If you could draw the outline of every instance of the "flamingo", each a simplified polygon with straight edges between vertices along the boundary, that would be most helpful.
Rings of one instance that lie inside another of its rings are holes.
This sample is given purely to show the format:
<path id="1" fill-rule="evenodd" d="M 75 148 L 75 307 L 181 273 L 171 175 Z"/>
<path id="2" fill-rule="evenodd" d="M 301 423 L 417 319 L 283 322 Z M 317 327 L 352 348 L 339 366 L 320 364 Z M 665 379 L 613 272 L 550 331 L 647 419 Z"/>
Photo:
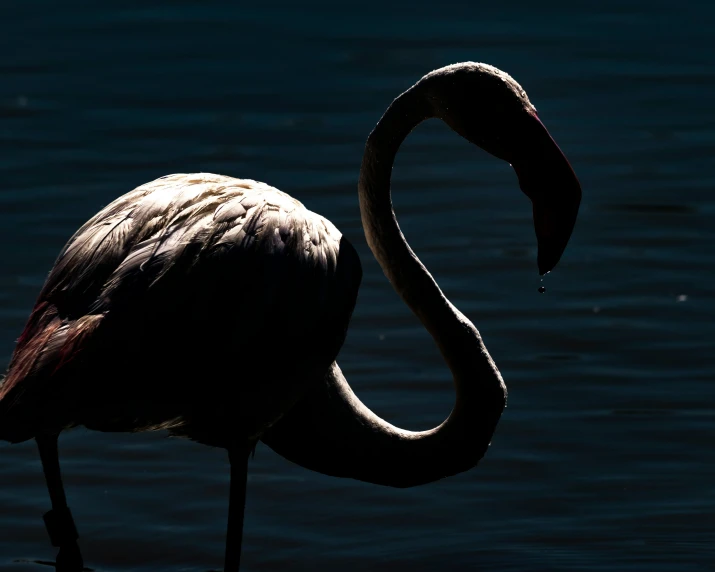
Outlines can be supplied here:
<path id="1" fill-rule="evenodd" d="M 401 142 L 422 121 L 436 116 L 469 141 L 514 166 L 521 190 L 532 200 L 540 274 L 548 273 L 558 263 L 573 230 L 581 198 L 581 188 L 571 166 L 545 128 L 521 86 L 505 72 L 483 63 L 466 62 L 434 70 L 394 100 L 367 139 L 358 184 L 361 217 L 368 245 L 395 290 L 431 334 L 453 376 L 456 396 L 452 412 L 440 426 L 419 433 L 396 428 L 370 411 L 353 393 L 335 360 L 345 337 L 361 279 L 361 265 L 355 250 L 333 224 L 288 195 L 261 182 L 206 173 L 169 175 L 143 185 L 107 205 L 72 236 L 53 266 L 17 345 L 0 389 L 0 438 L 12 442 L 36 439 L 51 501 L 45 522 L 61 570 L 78 570 L 83 566 L 75 526 L 62 485 L 57 445 L 59 432 L 75 426 L 104 431 L 163 430 L 228 450 L 231 481 L 224 571 L 239 570 L 248 455 L 260 440 L 289 460 L 314 471 L 394 487 L 413 487 L 472 469 L 485 454 L 507 399 L 506 385 L 474 325 L 451 304 L 405 240 L 392 209 L 389 178 Z"/>

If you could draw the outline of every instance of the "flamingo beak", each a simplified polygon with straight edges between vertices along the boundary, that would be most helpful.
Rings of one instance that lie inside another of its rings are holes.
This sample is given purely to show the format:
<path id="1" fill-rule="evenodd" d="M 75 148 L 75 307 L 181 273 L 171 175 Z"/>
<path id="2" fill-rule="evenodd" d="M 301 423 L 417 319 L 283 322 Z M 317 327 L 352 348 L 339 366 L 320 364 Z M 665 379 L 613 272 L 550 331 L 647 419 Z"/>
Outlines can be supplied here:
<path id="1" fill-rule="evenodd" d="M 533 217 L 538 247 L 537 261 L 541 276 L 551 271 L 559 261 L 568 243 L 575 224 L 581 199 L 581 186 L 570 164 L 539 118 L 534 113 L 529 115 L 528 124 L 523 132 L 523 157 L 512 163 L 518 177 L 520 188 L 531 199 L 533 207 Z"/>

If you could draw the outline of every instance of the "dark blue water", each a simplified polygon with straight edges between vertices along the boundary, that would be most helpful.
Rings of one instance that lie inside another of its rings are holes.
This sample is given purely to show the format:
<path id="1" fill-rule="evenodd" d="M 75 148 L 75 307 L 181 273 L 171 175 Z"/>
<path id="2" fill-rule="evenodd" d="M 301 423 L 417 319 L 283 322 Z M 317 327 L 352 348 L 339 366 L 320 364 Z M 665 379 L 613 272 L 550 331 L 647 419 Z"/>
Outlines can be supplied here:
<path id="1" fill-rule="evenodd" d="M 444 0 L 425 7 L 362 2 L 359 9 L 230 2 L 94 3 L 28 1 L 5 4 L 0 27 L 0 359 L 3 369 L 55 256 L 73 230 L 113 198 L 148 180 L 173 172 L 208 171 L 265 181 L 295 196 L 334 222 L 362 253 L 365 276 L 352 327 L 338 362 L 361 398 L 380 415 L 410 429 L 432 427 L 448 415 L 453 399 L 449 375 L 429 337 L 391 289 L 365 246 L 360 225 L 355 186 L 365 138 L 391 99 L 431 69 L 462 60 L 486 61 L 511 73 L 524 87 L 581 178 L 585 201 L 567 254 L 539 296 L 530 208 L 509 167 L 471 146 L 437 122 L 424 124 L 405 143 L 394 169 L 394 201 L 404 233 L 451 300 L 477 324 L 510 389 L 509 403 L 486 459 L 471 472 L 432 485 L 400 491 L 309 473 L 260 446 L 251 464 L 244 553 L 245 570 L 700 571 L 715 567 L 715 297 L 715 178 L 712 167 L 715 154 L 715 9 L 707 2 L 614 1 L 558 3 L 515 2 L 471 8 Z M 225 452 L 159 434 L 101 434 L 78 430 L 64 434 L 59 447 L 86 564 L 98 571 L 207 570 L 221 566 L 228 494 L 228 465 Z M 40 518 L 50 505 L 34 443 L 0 446 L 0 570 L 46 570 L 34 561 L 54 558 Z"/>

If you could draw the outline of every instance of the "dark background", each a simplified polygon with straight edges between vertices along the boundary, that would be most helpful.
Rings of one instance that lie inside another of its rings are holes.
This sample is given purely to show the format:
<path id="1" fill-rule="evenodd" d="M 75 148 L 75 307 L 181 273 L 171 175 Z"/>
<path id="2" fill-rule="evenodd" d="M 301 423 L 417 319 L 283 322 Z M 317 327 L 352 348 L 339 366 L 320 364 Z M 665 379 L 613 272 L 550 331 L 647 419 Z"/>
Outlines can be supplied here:
<path id="1" fill-rule="evenodd" d="M 394 293 L 368 252 L 359 223 L 356 183 L 365 138 L 391 100 L 430 70 L 461 60 L 485 61 L 508 71 L 522 84 L 582 181 L 584 197 L 580 218 L 567 254 L 539 296 L 530 208 L 510 168 L 465 142 L 437 121 L 424 124 L 407 140 L 394 167 L 394 200 L 403 231 L 452 301 L 477 324 L 511 391 L 508 406 L 486 459 L 475 470 L 433 485 L 402 491 L 320 476 L 291 465 L 261 445 L 251 463 L 244 549 L 245 570 L 678 571 L 710 570 L 715 556 L 715 441 L 714 340 L 715 214 L 713 155 L 715 144 L 714 8 L 712 3 L 623 1 L 490 3 L 475 8 L 443 0 L 424 7 L 367 1 L 352 9 L 324 5 L 209 2 L 24 2 L 3 2 L 0 38 L 0 366 L 4 367 L 58 249 L 79 225 L 112 199 L 151 179 L 173 172 L 207 171 L 264 181 L 295 196 L 335 223 L 360 250 L 366 275 L 340 364 L 362 400 L 390 421 L 414 430 L 434 426 L 448 414 L 453 398 L 449 374 L 427 334 Z M 60 445 L 68 491 L 87 565 L 99 571 L 205 570 L 221 566 L 228 494 L 226 453 L 158 434 L 112 435 L 76 430 L 63 435 Z M 0 446 L 0 570 L 21 571 L 47 569 L 30 561 L 53 558 L 40 516 L 50 505 L 34 443 Z"/>

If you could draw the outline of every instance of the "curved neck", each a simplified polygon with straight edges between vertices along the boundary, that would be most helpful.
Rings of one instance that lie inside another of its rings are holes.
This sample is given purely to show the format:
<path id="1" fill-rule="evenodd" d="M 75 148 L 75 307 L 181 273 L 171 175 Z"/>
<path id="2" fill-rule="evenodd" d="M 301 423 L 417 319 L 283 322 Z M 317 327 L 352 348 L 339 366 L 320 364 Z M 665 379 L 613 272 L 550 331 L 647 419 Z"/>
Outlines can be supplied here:
<path id="1" fill-rule="evenodd" d="M 361 166 L 358 189 L 362 222 L 368 244 L 393 287 L 420 319 L 430 321 L 437 307 L 425 316 L 423 310 L 425 294 L 430 304 L 439 301 L 441 306 L 444 299 L 437 285 L 411 249 L 400 230 L 392 205 L 390 189 L 391 174 L 395 158 L 400 146 L 409 133 L 420 123 L 433 115 L 425 100 L 418 98 L 414 87 L 395 100 L 387 110 L 367 140 Z"/>
<path id="2" fill-rule="evenodd" d="M 478 331 L 468 319 L 448 301 L 431 275 L 410 247 L 400 229 L 392 206 L 390 186 L 392 168 L 398 149 L 408 134 L 421 122 L 434 116 L 432 109 L 418 84 L 397 98 L 388 109 L 368 138 L 362 163 L 358 187 L 362 220 L 367 241 L 373 253 L 393 287 L 433 337 L 454 377 L 457 394 L 456 407 L 461 407 L 466 391 L 477 389 L 474 384 L 475 377 L 483 382 L 503 385 L 497 369 L 483 344 Z"/>
<path id="3" fill-rule="evenodd" d="M 356 397 L 336 363 L 332 365 L 322 384 L 307 395 L 262 437 L 269 446 L 285 457 L 307 468 L 326 474 L 397 487 L 419 485 L 467 470 L 475 465 L 486 452 L 506 401 L 506 388 L 474 325 L 447 300 L 432 277 L 409 246 L 400 230 L 391 203 L 390 180 L 393 163 L 400 144 L 416 125 L 433 115 L 428 100 L 420 94 L 419 84 L 395 100 L 368 138 L 359 179 L 359 194 L 362 220 L 368 244 L 394 288 L 431 334 L 453 375 L 456 392 L 455 406 L 448 419 L 436 428 L 420 432 L 407 431 L 396 427 L 378 417 Z"/>

